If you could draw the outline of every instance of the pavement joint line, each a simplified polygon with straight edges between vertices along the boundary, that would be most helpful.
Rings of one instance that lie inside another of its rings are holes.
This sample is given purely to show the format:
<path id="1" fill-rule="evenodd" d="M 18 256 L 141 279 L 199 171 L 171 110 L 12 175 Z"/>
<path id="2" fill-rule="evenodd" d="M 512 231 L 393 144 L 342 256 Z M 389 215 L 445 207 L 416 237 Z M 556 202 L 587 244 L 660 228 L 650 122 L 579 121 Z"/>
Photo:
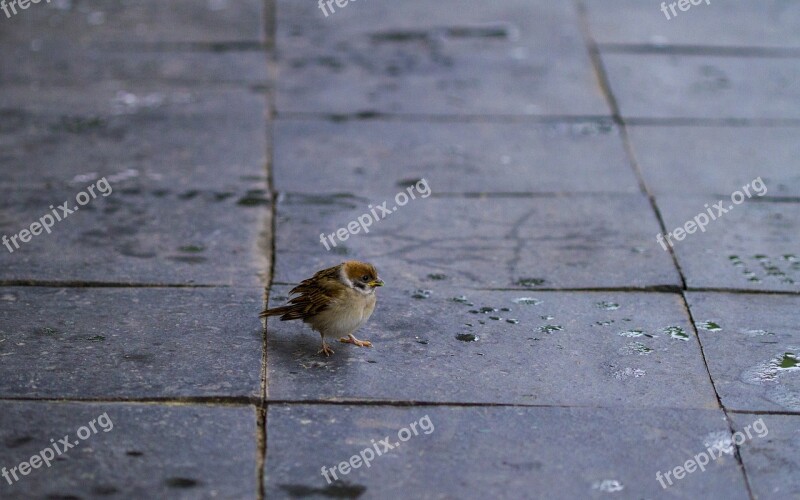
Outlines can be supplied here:
<path id="1" fill-rule="evenodd" d="M 438 123 L 463 122 L 492 123 L 540 123 L 544 124 L 557 123 L 584 123 L 588 122 L 607 123 L 612 121 L 612 115 L 539 115 L 495 114 L 490 115 L 478 114 L 426 114 L 404 113 L 387 113 L 375 111 L 366 111 L 350 113 L 341 113 L 285 112 L 276 111 L 274 118 L 278 120 L 307 120 L 330 121 L 338 123 L 352 121 L 368 121 L 373 120 L 388 121 Z"/>
<path id="2" fill-rule="evenodd" d="M 268 304 L 275 272 L 277 249 L 276 241 L 277 227 L 277 210 L 278 194 L 275 189 L 274 174 L 274 162 L 275 140 L 274 125 L 276 121 L 276 92 L 273 90 L 266 93 L 266 146 L 268 151 L 264 167 L 267 178 L 267 189 L 270 194 L 269 210 L 271 214 L 270 221 L 270 257 L 268 279 L 264 289 L 263 302 L 265 308 Z M 266 471 L 269 435 L 267 431 L 269 384 L 268 359 L 269 355 L 268 342 L 268 325 L 266 319 L 263 319 L 262 354 L 262 385 L 261 400 L 257 409 L 258 415 L 256 432 L 258 449 L 256 478 L 257 482 L 257 499 L 262 500 L 266 499 Z M 277 35 L 277 0 L 264 0 L 264 13 L 265 63 L 267 67 L 268 79 L 274 85 L 278 76 L 270 73 L 276 71 L 275 46 Z"/>
<path id="3" fill-rule="evenodd" d="M 726 46 L 696 45 L 658 45 L 643 43 L 628 44 L 624 43 L 600 43 L 598 46 L 602 53 L 616 54 L 657 55 L 715 56 L 726 57 L 781 58 L 800 58 L 800 48 L 760 47 Z"/>
<path id="4" fill-rule="evenodd" d="M 585 288 L 579 287 L 551 288 L 481 288 L 459 287 L 462 289 L 477 292 L 506 292 L 525 293 L 548 292 L 594 292 L 617 293 L 654 293 L 677 294 L 686 292 L 707 293 L 741 294 L 746 295 L 751 294 L 770 295 L 789 296 L 800 295 L 800 291 L 784 290 L 773 290 L 739 289 L 694 287 L 682 288 L 674 285 L 640 287 L 593 287 Z M 270 286 L 294 286 L 298 284 L 293 282 L 280 282 L 274 281 Z"/>
<path id="5" fill-rule="evenodd" d="M 249 287 L 236 287 L 225 284 L 179 284 L 137 283 L 115 282 L 87 281 L 61 281 L 39 280 L 0 280 L 0 287 L 34 287 L 69 288 L 251 288 Z"/>
<path id="6" fill-rule="evenodd" d="M 391 407 L 399 408 L 408 407 L 445 407 L 480 408 L 523 408 L 606 409 L 611 410 L 618 409 L 636 411 L 659 410 L 686 410 L 719 411 L 722 408 L 690 407 L 673 407 L 581 405 L 553 404 L 502 403 L 437 401 L 386 400 L 366 400 L 352 399 L 330 400 L 300 400 L 278 399 L 262 401 L 257 399 L 237 401 L 233 397 L 230 401 L 220 400 L 210 400 L 206 398 L 172 399 L 76 399 L 50 398 L 9 397 L 0 397 L 0 402 L 12 403 L 17 402 L 69 404 L 95 404 L 165 406 L 209 406 L 242 408 L 251 407 L 257 410 L 274 406 L 300 406 L 305 405 L 330 406 Z M 742 410 L 740 413 L 756 413 Z"/>
<path id="7" fill-rule="evenodd" d="M 590 23 L 588 17 L 588 10 L 584 0 L 575 0 L 574 4 L 577 11 L 581 30 L 599 86 L 612 112 L 613 118 L 619 129 L 622 142 L 631 167 L 636 177 L 641 190 L 647 197 L 661 229 L 661 234 L 666 234 L 668 230 L 659 209 L 652 191 L 648 187 L 640 166 L 637 160 L 630 136 L 627 129 L 627 125 L 623 116 L 616 97 L 613 92 L 608 74 L 602 60 L 601 53 L 596 41 L 592 35 Z M 683 290 L 687 287 L 685 275 L 673 247 L 669 247 L 669 253 L 680 278 Z"/>
<path id="8" fill-rule="evenodd" d="M 630 126 L 688 126 L 698 127 L 702 126 L 711 127 L 761 127 L 765 128 L 782 127 L 800 127 L 800 119 L 786 118 L 765 118 L 761 119 L 751 118 L 704 118 L 682 117 L 645 117 L 627 116 L 624 121 Z"/>
<path id="9" fill-rule="evenodd" d="M 709 368 L 706 353 L 698 330 L 696 326 L 696 321 L 688 301 L 684 292 L 681 296 L 684 308 L 690 320 L 696 341 L 700 349 L 700 354 L 707 373 L 708 379 L 715 394 L 719 406 L 723 412 L 731 436 L 735 434 L 732 421 L 718 391 L 717 386 Z M 746 489 L 751 500 L 755 498 L 751 487 L 746 469 L 740 451 L 740 446 L 734 442 L 735 452 L 735 456 L 745 484 Z"/>
<path id="10" fill-rule="evenodd" d="M 727 413 L 733 414 L 750 415 L 766 415 L 785 416 L 789 416 L 800 417 L 800 411 L 793 412 L 786 410 L 752 410 L 732 409 L 728 409 Z"/>
<path id="11" fill-rule="evenodd" d="M 537 123 L 545 124 L 562 123 L 585 123 L 589 122 L 602 123 L 612 122 L 619 126 L 612 115 L 520 115 L 452 115 L 446 114 L 432 115 L 377 113 L 366 113 L 339 114 L 300 112 L 276 112 L 275 119 L 279 121 L 288 120 L 296 121 L 305 120 L 331 121 L 336 122 L 377 120 L 391 122 L 462 123 Z M 800 127 L 800 119 L 790 118 L 734 118 L 662 117 L 648 117 L 626 116 L 625 123 L 630 126 L 673 126 L 677 125 L 692 126 L 770 127 Z"/>
<path id="12" fill-rule="evenodd" d="M 269 49 L 268 43 L 255 40 L 203 42 L 202 41 L 192 42 L 119 42 L 113 41 L 101 42 L 93 44 L 93 49 L 112 50 L 126 53 L 149 52 L 212 52 L 216 53 L 237 52 L 262 52 Z"/>

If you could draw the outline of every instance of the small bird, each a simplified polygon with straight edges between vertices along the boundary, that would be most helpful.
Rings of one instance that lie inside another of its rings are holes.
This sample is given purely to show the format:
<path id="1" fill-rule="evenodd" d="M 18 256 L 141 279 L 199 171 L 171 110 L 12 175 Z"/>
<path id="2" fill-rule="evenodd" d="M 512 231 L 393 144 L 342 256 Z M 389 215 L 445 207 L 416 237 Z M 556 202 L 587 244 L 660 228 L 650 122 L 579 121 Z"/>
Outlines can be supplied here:
<path id="1" fill-rule="evenodd" d="M 322 349 L 318 352 L 329 356 L 335 352 L 325 342 L 325 337 L 339 337 L 340 342 L 353 344 L 360 347 L 372 347 L 371 342 L 356 339 L 352 334 L 369 319 L 376 306 L 376 288 L 384 285 L 373 265 L 357 261 L 347 261 L 336 266 L 319 271 L 312 277 L 303 281 L 290 291 L 290 295 L 297 295 L 289 300 L 289 305 L 265 310 L 259 316 L 263 318 L 280 315 L 281 321 L 286 321 L 300 319 L 322 335 Z"/>

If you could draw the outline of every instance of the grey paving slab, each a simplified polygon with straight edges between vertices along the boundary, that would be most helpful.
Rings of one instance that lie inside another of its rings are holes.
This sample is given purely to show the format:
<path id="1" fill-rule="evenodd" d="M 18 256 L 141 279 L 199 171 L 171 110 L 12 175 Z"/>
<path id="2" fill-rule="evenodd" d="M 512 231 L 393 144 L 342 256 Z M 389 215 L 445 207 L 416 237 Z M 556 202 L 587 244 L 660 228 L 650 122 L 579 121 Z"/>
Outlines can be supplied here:
<path id="1" fill-rule="evenodd" d="M 688 298 L 693 317 L 697 323 L 708 366 L 723 405 L 728 409 L 746 411 L 785 411 L 800 412 L 800 367 L 796 359 L 800 356 L 800 331 L 798 317 L 800 297 L 780 295 L 717 294 L 689 293 Z"/>
<path id="2" fill-rule="evenodd" d="M 12 483 L 4 479 L 0 482 L 0 495 L 6 499 L 54 498 L 254 498 L 258 495 L 256 428 L 255 410 L 247 407 L 174 406 L 24 402 L 0 402 L 0 464 L 6 468 Z M 36 459 L 37 469 L 24 468 L 29 474 L 22 476 L 17 468 L 17 482 L 9 470 L 36 455 L 48 457 L 50 464 Z M 73 447 L 64 451 L 63 437 L 68 437 Z M 55 444 L 62 453 L 58 456 L 51 446 Z"/>
<path id="3" fill-rule="evenodd" d="M 757 195 L 736 205 L 729 196 L 659 196 L 656 200 L 668 232 L 676 234 L 675 229 L 682 229 L 677 235 L 683 238 L 680 242 L 673 237 L 674 250 L 689 288 L 716 288 L 754 290 L 800 291 L 799 219 L 800 204 L 787 202 L 777 203 L 758 201 Z M 651 244 L 664 252 L 654 234 Z M 705 232 L 698 229 L 697 222 L 705 225 Z M 693 234 L 684 233 L 688 228 Z M 708 215 L 708 209 L 715 219 Z M 739 201 L 742 196 L 735 195 Z"/>
<path id="4" fill-rule="evenodd" d="M 746 439 L 739 449 L 747 474 L 750 487 L 757 498 L 800 498 L 800 477 L 796 474 L 800 466 L 800 452 L 797 445 L 800 440 L 800 416 L 774 415 L 731 414 L 736 431 L 747 437 L 746 428 L 750 425 L 752 438 Z"/>
<path id="5" fill-rule="evenodd" d="M 257 397 L 260 392 L 262 336 L 258 313 L 262 306 L 262 291 L 258 288 L 161 289 L 149 288 L 71 288 L 7 287 L 0 289 L 0 393 L 3 397 L 72 398 L 105 398 Z"/>
<path id="6" fill-rule="evenodd" d="M 190 85 L 196 83 L 236 83 L 252 85 L 264 85 L 267 80 L 265 54 L 257 50 L 216 52 L 195 50 L 171 51 L 110 49 L 106 47 L 65 45 L 60 41 L 52 40 L 40 41 L 7 46 L 0 61 L 0 84 L 22 84 L 27 83 L 44 86 L 74 86 L 91 84 L 103 80 L 118 80 L 128 82 L 145 82 L 160 81 Z"/>
<path id="7" fill-rule="evenodd" d="M 265 97 L 248 90 L 216 87 L 187 88 L 176 85 L 106 82 L 91 85 L 87 88 L 57 88 L 37 89 L 24 86 L 5 86 L 0 96 L 0 161 L 5 166 L 0 172 L 0 185 L 20 186 L 81 185 L 88 179 L 105 176 L 136 182 L 138 187 L 179 192 L 195 189 L 216 189 L 222 192 L 263 187 L 265 179 L 267 123 L 264 113 L 267 105 Z"/>
<path id="8" fill-rule="evenodd" d="M 379 192 L 407 186 L 409 179 L 424 179 L 448 192 L 616 192 L 639 193 L 639 187 L 627 157 L 617 128 L 608 122 L 534 124 L 512 123 L 444 123 L 380 121 L 375 120 L 336 122 L 303 120 L 277 120 L 275 128 L 274 179 L 277 190 L 290 192 L 322 194 L 336 192 L 359 194 Z"/>
<path id="9" fill-rule="evenodd" d="M 359 349 L 333 341 L 336 354 L 329 358 L 316 355 L 320 347 L 320 335 L 301 323 L 270 320 L 268 327 L 269 397 L 273 400 L 359 400 L 595 406 L 713 408 L 718 405 L 680 295 L 662 294 L 588 292 L 581 293 L 547 292 L 542 293 L 470 291 L 444 286 L 432 280 L 424 290 L 407 289 L 408 283 L 388 279 L 386 288 L 380 290 L 377 310 L 368 324 L 355 336 L 373 341 L 372 349 Z M 274 288 L 270 302 L 273 307 L 284 302 L 289 287 Z"/>
<path id="10" fill-rule="evenodd" d="M 163 189 L 143 189 L 137 185 L 115 185 L 109 180 L 110 194 L 102 196 L 95 180 L 68 187 L 53 187 L 49 189 L 17 189 L 7 187 L 0 190 L 0 236 L 8 235 L 0 253 L 0 280 L 31 282 L 83 282 L 173 284 L 202 284 L 256 286 L 263 284 L 270 254 L 266 239 L 269 232 L 269 214 L 264 209 L 267 194 L 253 182 L 253 189 L 233 192 L 223 189 L 170 191 L 171 187 L 162 185 Z M 96 199 L 91 200 L 88 194 L 89 186 L 95 187 Z M 79 202 L 89 199 L 89 203 L 80 207 Z M 53 211 L 61 220 L 54 220 Z M 43 228 L 50 225 L 50 234 Z"/>
<path id="11" fill-rule="evenodd" d="M 604 53 L 602 56 L 613 92 L 625 117 L 632 118 L 758 119 L 800 119 L 800 88 L 796 84 L 800 76 L 800 59 L 715 57 L 711 56 L 636 55 Z"/>
<path id="12" fill-rule="evenodd" d="M 766 197 L 800 197 L 800 130 L 792 127 L 747 127 L 633 126 L 628 128 L 629 134 L 638 162 L 649 189 L 657 194 L 694 193 L 708 195 L 714 194 L 727 196 L 760 177 L 767 188 Z"/>
<path id="13" fill-rule="evenodd" d="M 279 112 L 344 113 L 373 112 L 398 114 L 609 115 L 609 110 L 595 76 L 580 30 L 579 18 L 573 4 L 566 2 L 527 2 L 523 0 L 472 3 L 467 8 L 458 0 L 445 0 L 432 3 L 416 0 L 392 3 L 378 2 L 354 2 L 325 16 L 316 3 L 281 0 L 277 6 L 277 55 L 280 74 L 277 83 L 276 105 Z"/>
<path id="14" fill-rule="evenodd" d="M 614 495 L 626 498 L 748 498 L 747 489 L 735 458 L 725 454 L 701 471 L 689 474 L 663 489 L 655 474 L 675 469 L 706 449 L 707 438 L 728 432 L 722 412 L 690 410 L 629 411 L 580 408 L 469 408 L 419 407 L 403 408 L 293 405 L 270 406 L 267 420 L 268 448 L 266 466 L 266 490 L 268 498 L 607 498 Z M 354 455 L 362 461 L 344 475 L 337 470 L 338 481 L 327 482 L 321 472 L 348 461 Z M 373 440 L 382 454 L 371 459 L 367 467 L 359 453 L 373 447 Z M 389 450 L 377 443 L 388 438 Z M 416 436 L 410 428 L 415 423 Z"/>
<path id="15" fill-rule="evenodd" d="M 168 2 L 160 2 L 152 0 L 134 0 L 123 2 L 109 2 L 101 0 L 56 0 L 48 3 L 33 4 L 9 18 L 4 14 L 0 18 L 3 28 L 0 40 L 4 46 L 38 40 L 55 40 L 74 45 L 91 45 L 99 43 L 126 44 L 131 42 L 138 43 L 171 42 L 183 43 L 256 42 L 264 41 L 264 3 L 258 0 L 175 0 Z"/>
<path id="16" fill-rule="evenodd" d="M 432 273 L 444 273 L 460 286 L 485 288 L 588 287 L 610 287 L 679 286 L 680 279 L 669 256 L 653 243 L 660 228 L 646 199 L 640 195 L 437 198 L 433 196 L 411 200 L 404 206 L 397 206 L 395 193 L 369 193 L 370 199 L 347 196 L 290 195 L 280 198 L 277 211 L 275 283 L 297 283 L 315 271 L 350 258 L 373 261 L 390 281 L 401 280 L 421 286 L 426 276 Z M 357 234 L 341 233 L 348 238 L 325 250 L 319 234 L 333 234 L 372 209 L 378 216 L 366 235 L 359 227 Z M 381 206 L 387 200 L 386 209 L 395 211 L 387 215 L 369 206 Z M 428 183 L 431 193 L 448 187 Z M 421 186 L 412 193 L 428 192 Z"/>
<path id="17" fill-rule="evenodd" d="M 755 47 L 764 48 L 800 48 L 800 4 L 778 0 L 769 0 L 758 2 L 746 0 L 731 0 L 724 2 L 702 1 L 695 5 L 689 4 L 688 10 L 680 10 L 676 4 L 677 17 L 669 9 L 666 15 L 661 9 L 661 2 L 643 2 L 639 0 L 586 0 L 590 27 L 593 37 L 600 43 L 623 44 L 643 44 L 689 46 Z M 668 10 L 673 0 L 665 2 Z"/>

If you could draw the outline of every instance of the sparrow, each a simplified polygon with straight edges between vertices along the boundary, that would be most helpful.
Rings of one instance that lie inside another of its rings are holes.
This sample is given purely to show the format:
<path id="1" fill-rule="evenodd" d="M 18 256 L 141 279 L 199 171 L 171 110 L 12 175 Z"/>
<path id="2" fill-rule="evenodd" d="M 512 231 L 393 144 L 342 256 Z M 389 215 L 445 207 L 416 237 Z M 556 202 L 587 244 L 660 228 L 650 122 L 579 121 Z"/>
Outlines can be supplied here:
<path id="1" fill-rule="evenodd" d="M 326 337 L 340 337 L 339 342 L 348 343 L 361 347 L 372 347 L 371 342 L 359 340 L 352 334 L 369 319 L 376 306 L 376 288 L 384 285 L 373 265 L 357 261 L 347 261 L 335 266 L 319 271 L 310 278 L 303 281 L 290 291 L 290 295 L 297 295 L 290 299 L 288 305 L 264 310 L 260 315 L 261 319 L 280 315 L 281 322 L 299 319 L 321 334 L 322 340 L 322 349 L 317 353 L 329 356 L 335 352 L 325 342 Z"/>

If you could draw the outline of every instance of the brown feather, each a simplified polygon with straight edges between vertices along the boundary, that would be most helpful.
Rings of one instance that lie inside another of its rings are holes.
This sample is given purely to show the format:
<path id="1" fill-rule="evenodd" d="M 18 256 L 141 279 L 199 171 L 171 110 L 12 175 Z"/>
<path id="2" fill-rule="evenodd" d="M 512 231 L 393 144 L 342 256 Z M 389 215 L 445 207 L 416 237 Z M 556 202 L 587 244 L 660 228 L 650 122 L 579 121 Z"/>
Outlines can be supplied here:
<path id="1" fill-rule="evenodd" d="M 338 298 L 338 293 L 335 287 L 339 282 L 339 274 L 343 264 L 319 271 L 310 278 L 303 281 L 290 291 L 290 295 L 298 295 L 290 300 L 288 305 L 263 311 L 259 316 L 263 318 L 280 315 L 280 321 L 289 321 L 299 319 L 305 321 L 328 308 L 330 303 Z"/>

